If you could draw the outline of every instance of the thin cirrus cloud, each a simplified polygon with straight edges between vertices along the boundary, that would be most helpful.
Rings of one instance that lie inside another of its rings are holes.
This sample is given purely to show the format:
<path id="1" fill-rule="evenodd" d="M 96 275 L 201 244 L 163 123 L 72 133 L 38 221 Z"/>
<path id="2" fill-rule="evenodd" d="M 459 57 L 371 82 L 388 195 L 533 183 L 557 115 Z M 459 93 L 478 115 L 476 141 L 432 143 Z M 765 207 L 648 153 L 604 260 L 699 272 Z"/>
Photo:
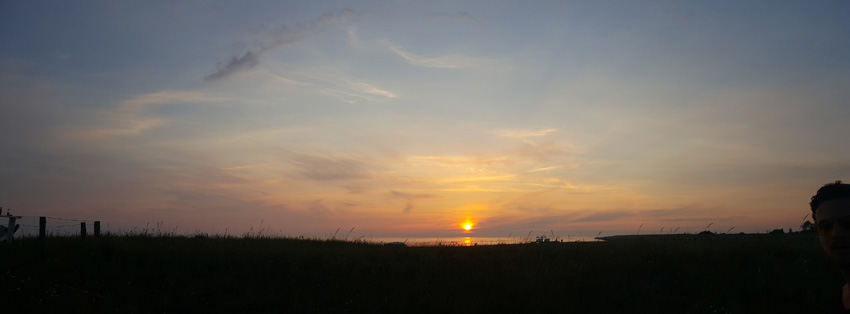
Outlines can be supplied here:
<path id="1" fill-rule="evenodd" d="M 532 169 L 525 172 L 531 173 L 538 172 L 548 172 L 554 170 L 556 170 L 562 168 L 561 166 L 550 166 L 546 167 L 543 167 Z"/>
<path id="2" fill-rule="evenodd" d="M 472 57 L 458 54 L 454 54 L 434 57 L 427 57 L 419 55 L 403 50 L 395 45 L 389 44 L 388 49 L 392 52 L 405 60 L 409 64 L 416 66 L 430 68 L 457 69 L 463 69 L 479 67 L 493 62 L 494 61 L 488 58 Z"/>
<path id="3" fill-rule="evenodd" d="M 601 222 L 622 220 L 628 217 L 635 215 L 635 213 L 631 212 L 616 211 L 614 212 L 609 212 L 597 213 L 591 214 L 574 220 L 571 222 Z"/>
<path id="4" fill-rule="evenodd" d="M 368 167 L 360 160 L 354 158 L 324 154 L 313 154 L 291 153 L 292 162 L 301 169 L 298 173 L 305 178 L 315 181 L 322 181 L 358 180 L 369 178 L 369 174 Z"/>
<path id="5" fill-rule="evenodd" d="M 387 98 L 398 98 L 397 95 L 389 91 L 383 90 L 369 84 L 363 83 L 351 83 L 350 85 L 352 89 L 366 94 L 380 96 Z"/>
<path id="6" fill-rule="evenodd" d="M 507 129 L 494 131 L 493 133 L 499 136 L 507 138 L 518 139 L 522 139 L 545 136 L 556 133 L 558 130 L 554 128 L 548 128 L 550 129 L 534 130 L 529 130 Z"/>
<path id="7" fill-rule="evenodd" d="M 475 172 L 488 171 L 496 169 L 501 169 L 511 164 L 510 156 L 499 156 L 408 156 L 408 163 L 414 168 L 423 168 L 438 169 L 442 168 L 449 169 L 462 170 L 466 172 Z"/>
<path id="8" fill-rule="evenodd" d="M 434 194 L 412 193 L 402 192 L 394 190 L 390 190 L 391 194 L 394 197 L 405 199 L 407 201 L 403 210 L 403 213 L 409 213 L 414 207 L 414 201 L 422 199 L 432 199 L 438 197 Z"/>
<path id="9" fill-rule="evenodd" d="M 398 98 L 398 95 L 390 91 L 384 90 L 367 83 L 347 81 L 342 83 L 334 84 L 322 88 L 321 91 L 349 104 L 353 104 L 360 101 L 375 102 L 383 100 L 394 99 Z"/>
<path id="10" fill-rule="evenodd" d="M 477 182 L 500 182 L 511 181 L 516 178 L 516 175 L 508 174 L 506 175 L 501 175 L 481 177 L 470 177 L 454 178 L 444 179 L 444 182 L 451 183 Z"/>
<path id="11" fill-rule="evenodd" d="M 299 91 L 328 95 L 350 104 L 362 102 L 370 102 L 374 103 L 401 98 L 398 93 L 376 86 L 374 82 L 368 79 L 353 77 L 349 74 L 336 68 L 320 67 L 296 71 L 288 71 L 275 67 L 279 64 L 271 62 L 271 68 L 258 71 L 258 80 L 270 80 L 292 86 L 299 86 Z M 278 93 L 278 88 L 274 87 L 274 92 Z"/>
<path id="12" fill-rule="evenodd" d="M 118 106 L 100 113 L 102 125 L 85 130 L 79 134 L 82 139 L 100 139 L 116 137 L 137 135 L 166 123 L 165 119 L 151 116 L 147 114 L 151 106 L 202 103 L 219 103 L 227 100 L 223 98 L 210 96 L 198 91 L 165 91 L 135 96 L 120 102 Z"/>

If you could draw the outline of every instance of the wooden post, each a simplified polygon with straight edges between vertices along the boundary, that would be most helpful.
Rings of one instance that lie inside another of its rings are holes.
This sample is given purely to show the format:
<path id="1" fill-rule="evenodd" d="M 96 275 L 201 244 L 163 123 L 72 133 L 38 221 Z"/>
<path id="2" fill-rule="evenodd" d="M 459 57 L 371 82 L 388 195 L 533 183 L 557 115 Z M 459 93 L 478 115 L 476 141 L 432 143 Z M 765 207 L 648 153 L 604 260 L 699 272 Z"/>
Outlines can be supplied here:
<path id="1" fill-rule="evenodd" d="M 85 238 L 86 236 L 86 224 L 85 222 L 81 222 L 81 230 L 80 232 L 81 238 Z"/>
<path id="2" fill-rule="evenodd" d="M 46 217 L 42 217 L 39 217 L 39 239 L 42 241 L 44 241 L 46 237 Z"/>
<path id="3" fill-rule="evenodd" d="M 16 216 L 7 216 L 9 222 L 8 223 L 8 228 L 6 231 L 5 237 L 6 237 L 5 241 L 8 243 L 12 242 L 13 238 L 13 235 L 15 231 L 15 223 L 17 218 L 20 218 Z"/>
<path id="4" fill-rule="evenodd" d="M 94 235 L 95 237 L 99 237 L 100 235 L 100 221 L 95 221 L 94 224 Z"/>

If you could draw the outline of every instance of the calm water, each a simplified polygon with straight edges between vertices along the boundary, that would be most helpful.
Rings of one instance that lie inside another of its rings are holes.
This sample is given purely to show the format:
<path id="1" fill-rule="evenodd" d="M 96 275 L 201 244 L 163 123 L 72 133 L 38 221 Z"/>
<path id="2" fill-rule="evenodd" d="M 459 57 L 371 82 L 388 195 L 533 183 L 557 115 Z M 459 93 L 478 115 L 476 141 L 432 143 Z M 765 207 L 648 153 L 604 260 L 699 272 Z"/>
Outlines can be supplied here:
<path id="1" fill-rule="evenodd" d="M 477 237 L 436 238 L 396 238 L 389 237 L 385 238 L 364 239 L 371 242 L 387 243 L 394 242 L 402 242 L 409 246 L 465 246 L 486 245 L 509 244 L 517 244 L 534 242 L 535 238 L 528 239 L 522 238 L 499 238 Z M 557 238 L 563 242 L 592 242 L 599 241 L 591 237 L 572 237 L 568 238 Z M 554 238 L 549 241 L 554 241 Z"/>

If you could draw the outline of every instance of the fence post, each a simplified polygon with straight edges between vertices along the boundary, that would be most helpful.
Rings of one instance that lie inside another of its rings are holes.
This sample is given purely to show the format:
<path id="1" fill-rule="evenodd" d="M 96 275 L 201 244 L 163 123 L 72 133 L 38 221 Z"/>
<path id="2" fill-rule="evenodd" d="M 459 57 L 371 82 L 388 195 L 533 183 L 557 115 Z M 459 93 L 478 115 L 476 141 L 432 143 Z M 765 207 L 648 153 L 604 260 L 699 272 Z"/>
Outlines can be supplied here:
<path id="1" fill-rule="evenodd" d="M 81 230 L 80 232 L 81 238 L 85 238 L 86 236 L 86 224 L 85 222 L 81 222 L 81 226 L 80 224 Z"/>
<path id="2" fill-rule="evenodd" d="M 95 221 L 94 224 L 94 235 L 95 237 L 99 237 L 100 235 L 100 221 Z"/>
<path id="3" fill-rule="evenodd" d="M 42 216 L 43 217 L 39 217 L 39 237 L 40 241 L 44 241 L 46 237 L 46 217 Z"/>
<path id="4" fill-rule="evenodd" d="M 6 239 L 4 240 L 8 243 L 11 243 L 13 239 L 13 235 L 15 231 L 15 224 L 17 216 L 7 216 L 8 218 L 9 223 L 8 224 L 8 228 L 5 235 Z"/>

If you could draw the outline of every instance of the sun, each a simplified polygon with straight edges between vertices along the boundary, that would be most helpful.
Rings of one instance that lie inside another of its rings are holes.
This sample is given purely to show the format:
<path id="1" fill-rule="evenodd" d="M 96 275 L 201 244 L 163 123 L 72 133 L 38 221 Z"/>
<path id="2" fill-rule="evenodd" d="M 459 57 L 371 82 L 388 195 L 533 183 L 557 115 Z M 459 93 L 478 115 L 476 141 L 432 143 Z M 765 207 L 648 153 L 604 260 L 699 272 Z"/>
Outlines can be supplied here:
<path id="1" fill-rule="evenodd" d="M 463 229 L 465 233 L 470 233 L 475 227 L 475 223 L 470 220 L 467 220 L 460 225 L 461 229 Z"/>
<path id="2" fill-rule="evenodd" d="M 473 229 L 474 230 L 476 226 L 476 221 L 471 218 L 468 217 L 464 219 L 456 226 L 459 227 L 465 233 L 471 233 Z"/>

